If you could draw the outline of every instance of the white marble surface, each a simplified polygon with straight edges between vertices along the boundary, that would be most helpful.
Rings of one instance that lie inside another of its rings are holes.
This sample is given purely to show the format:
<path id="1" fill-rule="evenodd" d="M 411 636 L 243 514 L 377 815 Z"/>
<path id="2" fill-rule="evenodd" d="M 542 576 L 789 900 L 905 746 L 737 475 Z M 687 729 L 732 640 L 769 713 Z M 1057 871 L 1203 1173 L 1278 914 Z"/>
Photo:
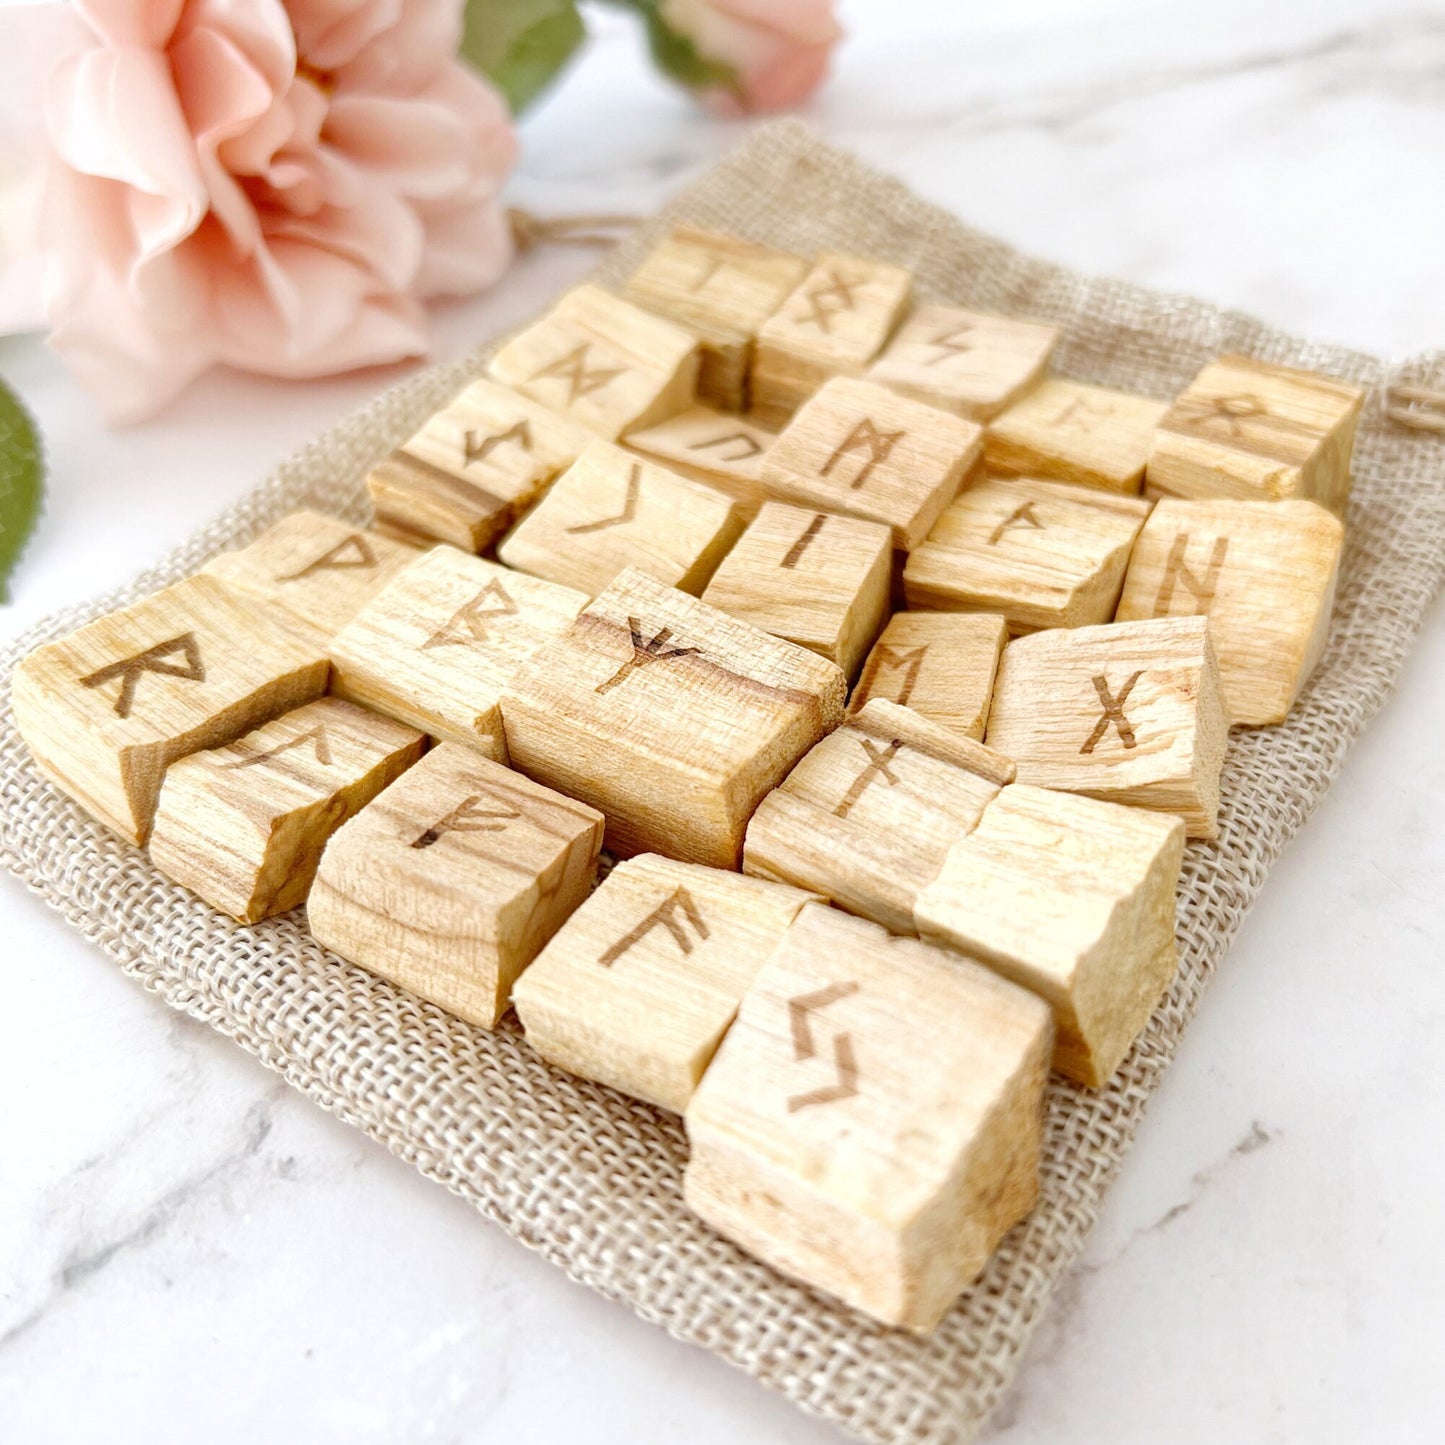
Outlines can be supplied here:
<path id="1" fill-rule="evenodd" d="M 843 1438 L 717 1361 L 574 1286 L 457 1201 L 299 1098 L 218 1036 L 162 1008 L 11 883 L 0 884 L 0 1082 L 0 1440 L 7 1442 L 540 1442 L 818 1445 Z M 1445 619 L 1437 608 L 1394 698 L 1357 750 L 1341 783 L 1278 868 L 1159 1093 L 1085 1257 L 1046 1320 L 990 1439 L 997 1445 L 1439 1440 L 1445 1391 L 1436 1357 L 1444 1323 L 1439 1038 L 1445 1019 L 1445 835 Z M 1174 5 L 1018 0 L 1006 7 L 923 0 L 857 0 L 834 85 L 809 111 L 814 123 L 973 222 L 1060 261 L 1206 295 L 1292 328 L 1390 353 L 1445 344 L 1445 9 L 1329 0 Z M 0 366 L 44 422 L 53 455 L 51 510 L 0 623 L 7 634 L 54 607 L 121 580 L 254 482 L 274 461 L 392 378 L 381 374 L 306 386 L 213 376 L 156 424 L 108 433 L 34 342 L 3 342 Z M 701 119 L 649 77 L 611 18 L 595 50 L 527 126 L 516 200 L 542 210 L 647 208 L 738 139 L 742 129 Z M 495 296 L 448 309 L 438 323 L 447 354 L 531 310 L 586 263 L 557 252 L 527 260 Z"/>

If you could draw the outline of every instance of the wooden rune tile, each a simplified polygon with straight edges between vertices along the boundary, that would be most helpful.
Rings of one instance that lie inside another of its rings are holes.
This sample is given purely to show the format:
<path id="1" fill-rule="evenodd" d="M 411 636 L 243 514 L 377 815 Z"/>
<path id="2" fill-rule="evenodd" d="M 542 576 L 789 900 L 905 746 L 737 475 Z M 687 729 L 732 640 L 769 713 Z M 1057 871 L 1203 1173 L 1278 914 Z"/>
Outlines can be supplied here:
<path id="1" fill-rule="evenodd" d="M 1054 1067 L 1079 1082 L 1098 1088 L 1108 1082 L 1166 990 L 1177 968 L 1175 933 L 1176 892 L 1184 839 L 1183 823 L 1167 815 L 1020 784 L 1006 787 L 987 806 L 977 827 L 951 848 L 938 876 L 920 895 L 914 912 L 918 930 L 929 941 L 959 950 L 1041 996 L 1052 1007 L 1058 1031 Z"/>
<path id="2" fill-rule="evenodd" d="M 514 1002 L 529 1042 L 548 1062 L 676 1112 L 681 1112 L 734 1016 L 743 994 L 801 909 L 817 895 L 733 873 L 649 854 L 621 862 L 567 921 L 515 986 Z"/>
<path id="3" fill-rule="evenodd" d="M 1113 619 L 1133 545 L 1152 504 L 1138 497 L 1114 495 L 1090 488 L 1029 478 L 985 479 L 965 489 L 944 511 L 925 540 L 910 552 L 904 571 L 904 588 L 909 608 L 1001 612 L 1015 635 L 1039 629 L 1102 623 Z"/>
<path id="4" fill-rule="evenodd" d="M 505 564 L 595 596 L 627 567 L 637 567 L 664 583 L 695 595 L 701 592 L 724 555 L 744 529 L 740 505 L 721 492 L 635 456 L 613 444 L 598 440 L 554 483 L 550 491 L 498 547 L 498 555 Z"/>
<path id="5" fill-rule="evenodd" d="M 331 643 L 332 692 L 420 728 L 435 738 L 468 744 L 500 762 L 506 762 L 500 707 L 501 690 L 512 674 L 536 649 L 565 630 L 586 603 L 586 595 L 443 545 L 420 558 L 379 594 Z"/>
<path id="6" fill-rule="evenodd" d="M 585 610 L 568 630 L 535 653 L 512 677 L 502 699 L 507 741 L 514 766 L 559 790 L 589 802 L 608 816 L 608 847 L 623 857 L 645 851 L 730 869 L 740 862 L 744 829 L 760 799 L 843 714 L 846 685 L 842 672 L 824 658 L 749 626 L 634 569 L 625 572 Z"/>
<path id="7" fill-rule="evenodd" d="M 1053 1043 L 1048 1005 L 980 966 L 830 909 L 808 905 L 756 977 L 685 1113 L 691 1155 L 684 1176 L 684 1199 L 703 1219 L 754 1256 L 888 1325 L 927 1332 L 980 1271 L 1004 1234 L 1031 1210 L 1037 1197 L 1043 1095 Z"/>
<path id="8" fill-rule="evenodd" d="M 995 684 L 986 743 L 1016 761 L 1018 781 L 1181 815 L 1191 837 L 1216 837 L 1220 772 L 1227 742 L 1228 720 L 1220 692 L 1219 673 L 1205 617 L 1173 618 L 1038 632 L 1006 646 Z"/>
<path id="9" fill-rule="evenodd" d="M 747 407 L 747 373 L 758 331 L 809 271 L 809 263 L 802 258 L 733 237 L 688 226 L 677 227 L 650 252 L 622 289 L 625 297 L 686 327 L 701 338 L 701 363 L 698 384 L 698 396 L 728 410 L 741 411 Z"/>
<path id="10" fill-rule="evenodd" d="M 414 547 L 314 511 L 298 511 L 281 519 L 246 548 L 220 554 L 202 567 L 201 574 L 215 578 L 234 591 L 266 603 L 276 620 L 321 649 L 387 583 L 420 555 Z"/>
<path id="11" fill-rule="evenodd" d="M 1188 498 L 1311 499 L 1342 515 L 1350 495 L 1352 447 L 1365 392 L 1340 381 L 1239 356 L 1225 356 L 1207 365 L 1160 420 L 1149 457 L 1147 482 L 1150 494 Z"/>
<path id="12" fill-rule="evenodd" d="M 327 845 L 308 902 L 310 931 L 322 945 L 471 1023 L 492 1028 L 506 1010 L 515 980 L 592 888 L 604 821 L 593 809 L 538 785 L 460 744 L 442 743 L 342 826 Z"/>
<path id="13" fill-rule="evenodd" d="M 760 467 L 776 436 L 748 417 L 724 413 L 699 404 L 652 427 L 628 434 L 626 448 L 683 476 L 700 481 L 738 502 L 745 520 L 753 519 L 764 499 Z"/>
<path id="14" fill-rule="evenodd" d="M 870 653 L 850 699 L 850 711 L 856 712 L 871 700 L 880 699 L 904 705 L 957 736 L 982 741 L 999 660 L 1008 633 L 1004 616 L 995 613 L 895 612 Z"/>
<path id="15" fill-rule="evenodd" d="M 702 599 L 737 618 L 829 658 L 852 678 L 888 615 L 892 581 L 892 537 L 888 526 L 772 502 L 766 504 L 719 566 Z"/>
<path id="16" fill-rule="evenodd" d="M 367 482 L 378 523 L 403 536 L 447 542 L 465 551 L 483 552 L 534 502 L 557 475 L 577 459 L 594 434 L 523 395 L 487 378 L 478 378 L 431 417 L 410 439 L 371 469 Z"/>
<path id="17" fill-rule="evenodd" d="M 697 338 L 686 330 L 590 283 L 565 294 L 545 317 L 511 338 L 489 363 L 490 376 L 596 434 L 612 441 L 631 429 L 648 427 L 691 405 L 695 398 L 699 359 Z"/>
<path id="18" fill-rule="evenodd" d="M 1060 333 L 1057 328 L 940 304 L 918 306 L 906 319 L 868 373 L 869 379 L 940 409 L 980 422 L 991 420 L 1037 384 L 1045 374 Z"/>
<path id="19" fill-rule="evenodd" d="M 895 546 L 908 551 L 924 539 L 981 455 L 982 431 L 977 425 L 905 397 L 870 382 L 841 378 L 830 381 L 796 413 L 766 456 L 761 471 L 765 491 L 771 498 L 882 523 L 893 528 Z"/>
<path id="20" fill-rule="evenodd" d="M 293 909 L 304 901 L 330 834 L 422 756 L 426 739 L 419 731 L 335 698 L 323 698 L 301 707 L 218 749 L 195 753 L 172 764 L 165 775 L 149 845 L 152 862 L 163 873 L 241 923 L 250 923 Z"/>
<path id="21" fill-rule="evenodd" d="M 947 732 L 900 705 L 879 699 L 868 705 L 815 745 L 758 807 L 747 829 L 743 867 L 747 873 L 809 889 L 898 933 L 912 933 L 914 900 L 936 875 L 951 845 L 975 827 L 986 805 L 1015 774 L 1012 762 L 985 746 Z"/>
<path id="22" fill-rule="evenodd" d="M 1051 376 L 990 422 L 984 444 L 985 462 L 992 473 L 1049 478 L 1126 494 L 1137 494 L 1141 489 L 1155 428 L 1168 409 L 1168 403 Z"/>

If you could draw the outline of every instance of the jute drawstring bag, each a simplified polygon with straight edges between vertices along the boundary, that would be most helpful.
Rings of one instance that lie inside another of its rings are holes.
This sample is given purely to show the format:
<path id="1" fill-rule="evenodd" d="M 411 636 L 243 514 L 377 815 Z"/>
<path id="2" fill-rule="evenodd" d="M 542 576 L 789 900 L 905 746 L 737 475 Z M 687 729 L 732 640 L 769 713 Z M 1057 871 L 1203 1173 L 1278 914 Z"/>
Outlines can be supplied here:
<path id="1" fill-rule="evenodd" d="M 798 1403 L 877 1443 L 966 1442 L 1007 1388 L 1029 1334 L 1094 1222 L 1102 1197 L 1212 973 L 1285 844 L 1323 795 L 1353 741 L 1388 693 L 1445 570 L 1445 352 L 1395 366 L 1356 352 L 1303 341 L 1202 303 L 1081 276 L 1029 259 L 965 226 L 789 122 L 765 129 L 602 261 L 597 278 L 616 283 L 669 223 L 685 220 L 807 254 L 827 246 L 911 267 L 921 295 L 1053 322 L 1065 329 L 1056 364 L 1060 373 L 1165 398 L 1179 391 L 1208 358 L 1232 351 L 1337 375 L 1370 388 L 1355 457 L 1355 491 L 1333 631 L 1321 665 L 1285 727 L 1234 732 L 1226 762 L 1220 842 L 1188 848 L 1179 901 L 1180 969 L 1166 1000 L 1109 1088 L 1091 1093 L 1054 1081 L 1049 1101 L 1041 1202 L 932 1336 L 919 1339 L 881 1328 L 746 1257 L 686 1212 L 679 1199 L 685 1140 L 678 1120 L 543 1066 L 510 1024 L 492 1034 L 466 1025 L 320 950 L 297 915 L 237 928 L 153 871 L 144 853 L 115 840 L 36 774 L 13 725 L 7 690 L 0 712 L 1 861 L 125 969 L 168 1002 L 227 1034 L 318 1103 L 374 1137 L 580 1280 L 684 1338 L 707 1346 Z M 27 649 L 190 572 L 215 552 L 244 544 L 282 513 L 305 505 L 364 520 L 364 472 L 483 365 L 484 353 L 413 377 L 305 448 L 248 497 L 122 591 L 52 616 L 7 650 L 4 676 Z"/>

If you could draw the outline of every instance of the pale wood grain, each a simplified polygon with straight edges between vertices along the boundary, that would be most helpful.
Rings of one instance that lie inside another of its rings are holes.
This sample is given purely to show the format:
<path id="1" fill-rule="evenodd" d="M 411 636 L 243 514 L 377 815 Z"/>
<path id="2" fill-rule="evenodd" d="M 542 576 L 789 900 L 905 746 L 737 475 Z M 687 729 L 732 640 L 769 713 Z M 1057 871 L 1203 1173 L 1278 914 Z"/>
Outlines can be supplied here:
<path id="1" fill-rule="evenodd" d="M 706 406 L 694 406 L 652 427 L 628 433 L 625 443 L 626 448 L 679 474 L 698 480 L 733 498 L 740 506 L 745 520 L 755 516 L 765 497 L 761 479 L 761 465 L 776 436 L 749 417 L 731 414 Z"/>

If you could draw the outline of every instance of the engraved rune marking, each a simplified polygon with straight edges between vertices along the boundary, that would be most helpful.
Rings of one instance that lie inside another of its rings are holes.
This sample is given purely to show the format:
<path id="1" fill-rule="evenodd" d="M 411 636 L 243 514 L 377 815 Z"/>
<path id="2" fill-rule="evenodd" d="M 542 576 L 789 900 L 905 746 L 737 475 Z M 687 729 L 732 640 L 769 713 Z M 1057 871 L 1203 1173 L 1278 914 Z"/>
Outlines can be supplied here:
<path id="1" fill-rule="evenodd" d="M 845 818 L 876 778 L 882 778 L 891 786 L 898 784 L 899 779 L 889 766 L 903 746 L 902 740 L 893 739 L 885 746 L 863 737 L 859 742 L 870 760 L 858 775 L 841 801 L 834 809 L 834 816 Z"/>
<path id="2" fill-rule="evenodd" d="M 683 956 L 690 956 L 695 942 L 688 934 L 686 925 L 690 925 L 698 941 L 705 941 L 710 935 L 708 927 L 700 911 L 685 888 L 679 886 L 642 920 L 607 949 L 598 959 L 600 965 L 608 968 L 657 927 L 665 929 L 677 945 Z"/>
<path id="3" fill-rule="evenodd" d="M 532 451 L 532 435 L 529 421 L 523 418 L 506 431 L 494 434 L 485 434 L 476 430 L 466 430 L 463 440 L 463 465 L 469 465 L 486 459 L 492 451 L 506 443 L 513 442 L 523 450 Z"/>
<path id="4" fill-rule="evenodd" d="M 454 612 L 444 625 L 423 642 L 420 651 L 448 645 L 466 645 L 472 642 L 487 640 L 490 623 L 502 617 L 518 614 L 518 607 L 499 581 L 492 580 L 475 597 Z"/>
<path id="5" fill-rule="evenodd" d="M 601 388 L 625 372 L 626 368 L 586 368 L 586 359 L 591 346 L 591 342 L 583 342 L 563 356 L 541 368 L 530 377 L 529 381 L 552 378 L 568 381 L 568 404 Z"/>
<path id="6" fill-rule="evenodd" d="M 640 621 L 630 616 L 628 620 L 633 651 L 631 655 L 613 675 L 594 688 L 594 693 L 603 694 L 622 684 L 631 673 L 652 663 L 683 657 L 702 652 L 698 647 L 667 647 L 672 634 L 671 627 L 663 627 L 652 639 L 642 638 Z"/>
<path id="7" fill-rule="evenodd" d="M 871 418 L 864 418 L 835 450 L 821 469 L 820 476 L 829 476 L 837 463 L 845 456 L 856 451 L 867 451 L 867 459 L 849 484 L 850 490 L 857 490 L 862 487 L 876 464 L 887 459 L 896 443 L 907 435 L 906 431 L 880 432 Z"/>
<path id="8" fill-rule="evenodd" d="M 633 463 L 630 469 L 623 509 L 618 515 L 588 523 L 570 526 L 565 529 L 570 534 L 587 534 L 631 522 L 635 518 L 636 507 L 640 491 L 641 472 L 639 463 Z"/>
<path id="9" fill-rule="evenodd" d="M 960 339 L 976 329 L 973 323 L 961 323 L 927 340 L 921 344 L 938 348 L 937 353 L 929 358 L 924 364 L 928 366 L 935 366 L 951 357 L 969 352 L 972 348 L 972 343 Z"/>
<path id="10" fill-rule="evenodd" d="M 690 288 L 691 293 L 697 293 L 703 289 L 709 284 L 719 271 L 725 268 L 728 263 L 724 258 L 710 254 L 706 256 L 703 271 Z"/>
<path id="11" fill-rule="evenodd" d="M 790 570 L 795 568 L 821 530 L 826 520 L 826 514 L 817 513 L 789 549 L 780 565 L 784 569 Z"/>
<path id="12" fill-rule="evenodd" d="M 1075 431 L 1086 430 L 1092 421 L 1106 419 L 1113 414 L 1110 406 L 1083 398 L 1075 398 L 1053 419 L 1052 426 L 1065 427 Z"/>
<path id="13" fill-rule="evenodd" d="M 727 455 L 719 454 L 718 460 L 724 462 L 736 462 L 748 459 L 759 454 L 762 450 L 761 444 L 753 437 L 743 432 L 739 431 L 690 444 L 686 449 L 694 451 L 720 447 L 735 442 L 739 443 L 742 449 Z"/>
<path id="14" fill-rule="evenodd" d="M 283 582 L 301 579 L 320 571 L 329 570 L 343 570 L 374 567 L 377 561 L 374 552 L 366 538 L 359 533 L 355 533 L 339 542 L 296 572 L 276 577 L 274 581 Z"/>
<path id="15" fill-rule="evenodd" d="M 878 676 L 885 670 L 902 673 L 902 680 L 894 699 L 900 706 L 907 704 L 916 685 L 922 663 L 927 650 L 927 643 L 901 652 L 888 645 L 879 643 L 875 648 L 865 677 L 859 690 L 870 698 L 876 694 Z"/>
<path id="16" fill-rule="evenodd" d="M 1116 728 L 1120 742 L 1126 750 L 1136 748 L 1137 740 L 1133 727 L 1123 711 L 1130 694 L 1142 674 L 1142 670 L 1137 670 L 1129 677 L 1116 697 L 1111 694 L 1107 680 L 1104 675 L 1096 675 L 1092 681 L 1104 711 L 1080 751 L 1081 755 L 1092 754 L 1107 732 L 1111 724 Z"/>
<path id="17" fill-rule="evenodd" d="M 488 793 L 477 793 L 467 797 L 450 812 L 419 835 L 409 845 L 415 849 L 423 849 L 431 846 L 446 834 L 452 832 L 469 833 L 502 831 L 509 823 L 524 816 L 523 811 Z"/>
<path id="18" fill-rule="evenodd" d="M 998 525 L 990 536 L 988 545 L 996 546 L 1011 528 L 1026 526 L 1041 530 L 1045 529 L 1044 525 L 1038 518 L 1034 510 L 1035 503 L 1031 500 L 1025 502 L 1018 507 Z"/>
<path id="19" fill-rule="evenodd" d="M 809 1014 L 822 1009 L 857 991 L 858 983 L 850 980 L 833 983 L 809 993 L 796 996 L 787 1003 L 795 1061 L 804 1062 L 817 1056 L 819 1051 L 813 1035 Z M 833 1034 L 831 1049 L 838 1082 L 789 1097 L 786 1106 L 789 1114 L 813 1105 L 824 1104 L 853 1096 L 857 1091 L 857 1065 L 850 1033 Z"/>
<path id="20" fill-rule="evenodd" d="M 329 738 L 323 725 L 318 725 L 261 753 L 226 762 L 219 765 L 226 770 L 244 769 L 271 760 L 292 749 L 310 744 L 313 748 L 316 761 L 323 766 L 331 766 L 332 760 Z"/>
<path id="21" fill-rule="evenodd" d="M 1208 611 L 1213 602 L 1220 572 L 1228 550 L 1229 540 L 1224 536 L 1216 536 L 1203 579 L 1185 564 L 1190 538 L 1188 531 L 1176 535 L 1171 546 L 1159 592 L 1156 598 L 1153 615 L 1159 617 L 1169 615 L 1176 585 L 1182 585 L 1196 600 L 1195 614 Z"/>
<path id="22" fill-rule="evenodd" d="M 815 323 L 824 333 L 831 334 L 831 318 L 842 311 L 852 310 L 856 304 L 852 288 L 860 283 L 844 280 L 836 270 L 830 269 L 827 274 L 827 284 L 819 285 L 805 295 L 809 308 L 808 313 L 801 318 L 799 324 Z"/>
<path id="23" fill-rule="evenodd" d="M 1212 423 L 1222 423 L 1226 433 L 1233 438 L 1246 439 L 1248 435 L 1245 423 L 1270 416 L 1269 409 L 1259 397 L 1249 394 L 1237 394 L 1212 398 L 1208 401 L 1208 409 L 1198 416 L 1189 420 L 1196 429 L 1204 429 Z"/>
<path id="24" fill-rule="evenodd" d="M 95 688 L 118 678 L 123 682 L 114 705 L 114 713 L 123 719 L 131 715 L 139 679 L 145 672 L 189 681 L 204 682 L 206 675 L 195 632 L 187 632 L 126 659 L 108 665 L 78 680 L 81 686 Z M 184 664 L 165 661 L 178 653 L 184 654 Z"/>

